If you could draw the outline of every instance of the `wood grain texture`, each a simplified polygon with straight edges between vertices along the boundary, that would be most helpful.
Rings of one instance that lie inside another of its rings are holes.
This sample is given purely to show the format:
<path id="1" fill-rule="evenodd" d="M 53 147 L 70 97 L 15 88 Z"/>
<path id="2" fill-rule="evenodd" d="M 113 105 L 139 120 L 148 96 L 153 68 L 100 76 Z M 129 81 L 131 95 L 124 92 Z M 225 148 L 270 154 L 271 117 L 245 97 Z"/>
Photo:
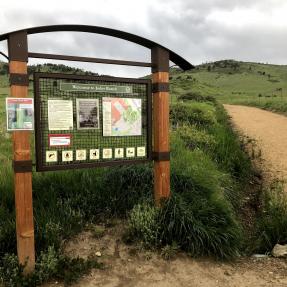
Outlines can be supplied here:
<path id="1" fill-rule="evenodd" d="M 25 173 L 14 173 L 15 204 L 16 214 L 17 248 L 19 263 L 24 265 L 27 262 L 24 272 L 26 274 L 30 273 L 34 270 L 35 264 L 34 230 L 32 194 L 32 172 L 27 172 Z M 13 156 L 14 160 L 31 160 L 30 141 L 30 131 L 15 131 L 12 136 L 13 142 Z M 27 74 L 27 63 L 23 62 L 11 61 L 9 64 L 9 73 L 18 73 Z M 28 97 L 28 87 L 12 85 L 10 91 L 12 97 Z"/>
<path id="2" fill-rule="evenodd" d="M 169 152 L 170 148 L 169 137 L 169 92 L 158 92 L 153 94 L 153 121 L 154 135 L 153 150 L 156 152 Z M 156 205 L 160 205 L 161 201 L 166 198 L 170 197 L 170 161 L 155 161 L 154 166 L 154 194 Z M 157 72 L 152 75 L 152 79 L 153 83 L 168 83 L 169 77 L 169 73 L 165 72 Z"/>

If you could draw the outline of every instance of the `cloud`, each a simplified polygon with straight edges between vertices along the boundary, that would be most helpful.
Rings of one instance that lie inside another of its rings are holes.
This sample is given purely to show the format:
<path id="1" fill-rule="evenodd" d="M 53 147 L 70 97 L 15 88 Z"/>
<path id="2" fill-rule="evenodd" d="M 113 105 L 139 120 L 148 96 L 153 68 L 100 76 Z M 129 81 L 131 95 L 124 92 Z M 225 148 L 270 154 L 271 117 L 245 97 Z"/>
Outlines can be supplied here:
<path id="1" fill-rule="evenodd" d="M 82 24 L 104 26 L 134 33 L 160 43 L 181 55 L 194 64 L 215 60 L 230 58 L 241 60 L 266 62 L 281 64 L 287 64 L 285 53 L 287 46 L 286 36 L 287 22 L 284 12 L 286 11 L 287 5 L 284 0 L 203 0 L 199 1 L 191 0 L 169 0 L 165 1 L 155 0 L 136 1 L 128 0 L 118 1 L 114 0 L 96 1 L 88 0 L 80 2 L 75 0 L 65 1 L 50 0 L 48 5 L 41 5 L 37 0 L 19 1 L 11 0 L 6 2 L 1 0 L 0 7 L 0 33 L 22 28 L 34 26 L 57 24 Z M 29 47 L 34 51 L 122 59 L 130 60 L 149 61 L 150 51 L 137 45 L 124 41 L 100 35 L 92 35 L 84 33 L 45 33 L 47 34 L 29 36 Z M 99 69 L 99 72 L 115 74 L 125 73 L 129 76 L 139 75 L 146 72 L 146 70 L 132 68 L 86 64 L 76 64 L 88 69 Z"/>

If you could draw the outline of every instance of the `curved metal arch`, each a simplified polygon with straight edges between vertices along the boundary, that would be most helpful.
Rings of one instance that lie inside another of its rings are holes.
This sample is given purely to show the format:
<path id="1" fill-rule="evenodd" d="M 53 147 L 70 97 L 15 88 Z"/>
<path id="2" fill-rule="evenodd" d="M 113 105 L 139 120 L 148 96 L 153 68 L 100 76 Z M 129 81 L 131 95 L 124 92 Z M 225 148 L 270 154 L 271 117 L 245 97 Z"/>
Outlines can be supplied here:
<path id="1" fill-rule="evenodd" d="M 99 34 L 110 36 L 118 38 L 129 41 L 150 49 L 154 47 L 160 47 L 168 51 L 169 53 L 170 60 L 184 70 L 189 70 L 195 67 L 186 60 L 177 54 L 165 47 L 155 42 L 137 35 L 122 31 L 105 27 L 84 25 L 51 25 L 49 26 L 42 26 L 29 28 L 15 31 L 7 33 L 0 35 L 0 41 L 7 40 L 10 34 L 26 31 L 28 35 L 31 34 L 35 34 L 49 32 L 61 32 L 65 31 L 76 32 L 83 32 Z"/>
<path id="2" fill-rule="evenodd" d="M 1 55 L 7 59 L 9 62 L 9 57 L 7 55 L 0 51 L 0 55 Z"/>

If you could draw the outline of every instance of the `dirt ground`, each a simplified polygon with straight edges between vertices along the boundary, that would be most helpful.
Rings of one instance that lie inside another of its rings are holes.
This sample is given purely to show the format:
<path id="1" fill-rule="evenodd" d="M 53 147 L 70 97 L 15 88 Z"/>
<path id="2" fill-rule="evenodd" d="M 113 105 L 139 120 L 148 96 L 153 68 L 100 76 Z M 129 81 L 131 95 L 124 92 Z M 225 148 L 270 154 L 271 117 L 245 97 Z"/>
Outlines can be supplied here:
<path id="1" fill-rule="evenodd" d="M 250 138 L 256 140 L 256 145 L 261 149 L 261 161 L 262 169 L 266 178 L 272 178 L 287 179 L 287 117 L 257 108 L 235 105 L 224 105 L 225 108 L 230 116 L 235 127 L 241 133 L 248 136 Z"/>
<path id="2" fill-rule="evenodd" d="M 102 257 L 98 257 L 99 262 L 103 262 L 105 266 L 104 270 L 99 270 L 95 269 L 89 274 L 73 285 L 75 287 L 83 286 L 84 287 L 98 286 L 109 287 L 144 287 L 148 286 L 167 287 L 187 286 L 198 287 L 255 287 L 261 287 L 265 286 L 276 287 L 287 287 L 287 260 L 285 259 L 244 257 L 232 262 L 222 262 L 213 260 L 209 258 L 203 259 L 195 259 L 181 253 L 176 253 L 172 259 L 166 260 L 158 253 L 145 251 L 138 246 L 124 244 L 121 239 L 124 229 L 123 222 L 118 222 L 114 227 L 106 228 L 101 238 L 95 238 L 94 233 L 90 230 L 84 231 L 75 238 L 67 243 L 65 249 L 66 254 L 72 257 L 81 257 L 86 258 L 100 251 Z M 51 282 L 42 287 L 63 286 L 60 282 Z"/>
<path id="3" fill-rule="evenodd" d="M 92 270 L 90 274 L 84 277 L 72 286 L 76 287 L 80 286 L 87 287 L 93 286 L 114 287 L 143 287 L 147 286 L 168 287 L 186 286 L 199 287 L 261 287 L 265 286 L 272 287 L 287 287 L 287 259 L 277 259 L 269 257 L 260 258 L 254 257 L 243 257 L 231 262 L 223 262 L 210 259 L 196 259 L 178 252 L 171 260 L 165 260 L 159 253 L 148 252 L 137 246 L 128 246 L 122 242 L 122 235 L 125 228 L 123 222 L 119 222 L 112 227 L 105 228 L 101 238 L 95 238 L 93 230 L 86 230 L 70 241 L 66 243 L 65 252 L 70 256 L 85 258 L 100 252 L 99 262 L 103 262 L 105 266 L 104 270 Z M 251 138 L 255 138 L 262 150 L 262 157 L 266 173 L 281 177 L 287 176 L 287 151 L 286 147 L 287 139 L 287 117 L 254 108 L 247 107 L 226 105 L 225 107 L 232 118 L 235 126 L 239 131 Z M 51 282 L 44 287 L 63 286 L 60 282 Z"/>

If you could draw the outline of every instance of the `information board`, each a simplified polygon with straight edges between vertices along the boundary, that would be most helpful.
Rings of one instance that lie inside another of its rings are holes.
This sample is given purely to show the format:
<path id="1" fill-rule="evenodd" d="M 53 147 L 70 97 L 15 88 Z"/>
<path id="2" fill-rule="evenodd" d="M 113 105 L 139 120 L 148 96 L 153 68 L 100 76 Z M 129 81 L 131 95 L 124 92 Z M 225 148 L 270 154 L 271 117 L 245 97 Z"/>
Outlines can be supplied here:
<path id="1" fill-rule="evenodd" d="M 136 163 L 151 160 L 151 147 L 152 133 L 151 112 L 152 108 L 151 93 L 151 80 L 76 75 L 41 73 L 34 73 L 35 109 L 36 160 L 37 171 L 43 171 L 101 166 Z"/>
<path id="2" fill-rule="evenodd" d="M 33 130 L 34 128 L 34 111 L 33 98 L 6 98 L 6 109 L 7 127 L 7 131 L 28 130 Z"/>

